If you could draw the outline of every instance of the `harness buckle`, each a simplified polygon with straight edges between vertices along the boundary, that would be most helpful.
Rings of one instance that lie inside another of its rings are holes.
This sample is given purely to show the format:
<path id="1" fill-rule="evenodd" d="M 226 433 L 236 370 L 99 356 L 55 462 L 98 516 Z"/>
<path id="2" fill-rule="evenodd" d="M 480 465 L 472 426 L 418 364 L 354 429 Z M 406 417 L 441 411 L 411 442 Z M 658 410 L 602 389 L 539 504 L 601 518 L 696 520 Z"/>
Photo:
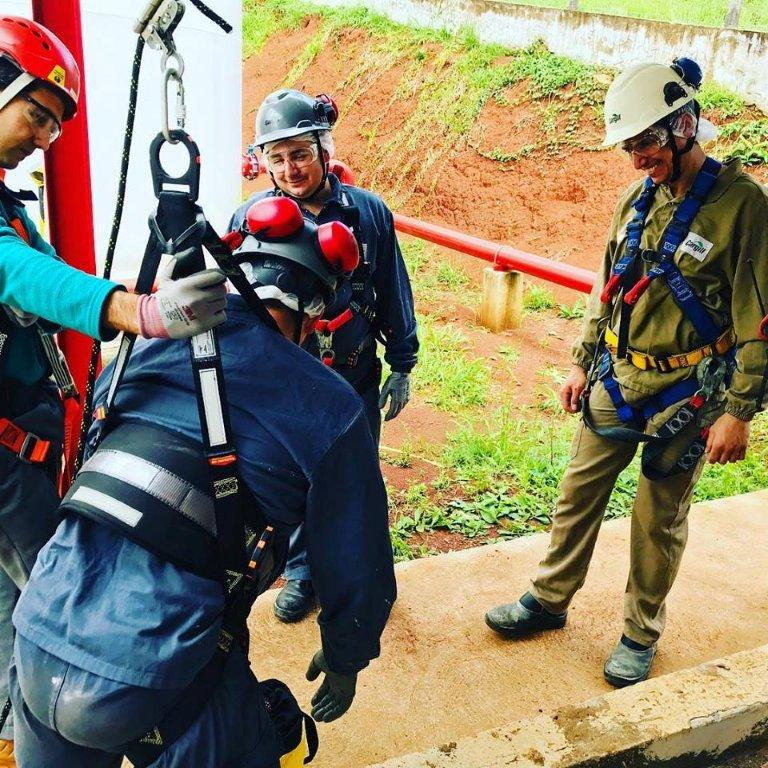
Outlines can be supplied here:
<path id="1" fill-rule="evenodd" d="M 50 446 L 50 442 L 42 439 L 30 432 L 27 432 L 18 453 L 19 460 L 26 464 L 39 463 L 45 461 Z"/>
<path id="2" fill-rule="evenodd" d="M 653 360 L 656 368 L 659 372 L 664 373 L 669 373 L 675 370 L 670 363 L 670 359 L 666 358 L 655 358 L 654 356 Z"/>

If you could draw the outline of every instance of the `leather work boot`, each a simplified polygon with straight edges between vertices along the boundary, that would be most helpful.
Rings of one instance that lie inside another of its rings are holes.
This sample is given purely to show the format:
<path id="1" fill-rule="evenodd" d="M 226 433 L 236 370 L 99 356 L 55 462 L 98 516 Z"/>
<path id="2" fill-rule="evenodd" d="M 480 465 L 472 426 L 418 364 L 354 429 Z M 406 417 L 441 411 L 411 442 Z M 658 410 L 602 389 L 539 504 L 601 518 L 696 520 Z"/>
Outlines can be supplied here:
<path id="1" fill-rule="evenodd" d="M 556 614 L 547 611 L 527 592 L 515 603 L 503 604 L 490 609 L 485 616 L 486 624 L 496 632 L 506 637 L 520 637 L 540 631 L 562 628 L 566 622 L 567 612 Z"/>
<path id="2" fill-rule="evenodd" d="M 315 605 L 315 592 L 310 580 L 289 580 L 279 593 L 275 602 L 274 609 L 275 617 L 284 622 L 295 622 L 305 617 Z"/>
<path id="3" fill-rule="evenodd" d="M 0 768 L 16 768 L 17 765 L 14 756 L 14 743 L 12 740 L 0 739 Z"/>
<path id="4" fill-rule="evenodd" d="M 605 680 L 610 684 L 616 687 L 625 687 L 642 681 L 648 678 L 650 670 L 656 651 L 656 644 L 641 650 L 631 647 L 625 643 L 625 637 L 620 641 L 607 660 L 604 669 Z"/>

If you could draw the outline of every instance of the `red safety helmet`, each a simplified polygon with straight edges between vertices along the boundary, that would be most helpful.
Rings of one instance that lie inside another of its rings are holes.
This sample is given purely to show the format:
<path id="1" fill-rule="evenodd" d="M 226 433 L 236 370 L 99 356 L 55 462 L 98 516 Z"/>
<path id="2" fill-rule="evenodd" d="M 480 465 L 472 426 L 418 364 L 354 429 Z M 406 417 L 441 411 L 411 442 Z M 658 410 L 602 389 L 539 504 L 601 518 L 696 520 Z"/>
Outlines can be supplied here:
<path id="1" fill-rule="evenodd" d="M 5 97 L 3 106 L 29 85 L 39 80 L 61 97 L 65 106 L 63 119 L 67 120 L 75 116 L 80 88 L 80 72 L 76 62 L 69 50 L 59 38 L 43 26 L 26 18 L 5 15 L 0 18 L 0 56 L 9 59 L 20 71 L 19 76 L 7 86 L 0 97 Z"/>
<path id="2" fill-rule="evenodd" d="M 247 211 L 243 226 L 243 243 L 235 252 L 240 262 L 248 262 L 251 281 L 261 286 L 270 285 L 277 287 L 281 292 L 296 296 L 304 306 L 308 306 L 320 294 L 326 306 L 333 301 L 338 282 L 341 277 L 354 271 L 359 261 L 358 245 L 351 230 L 340 222 L 334 221 L 318 225 L 304 219 L 297 203 L 288 197 L 267 197 L 253 204 Z"/>

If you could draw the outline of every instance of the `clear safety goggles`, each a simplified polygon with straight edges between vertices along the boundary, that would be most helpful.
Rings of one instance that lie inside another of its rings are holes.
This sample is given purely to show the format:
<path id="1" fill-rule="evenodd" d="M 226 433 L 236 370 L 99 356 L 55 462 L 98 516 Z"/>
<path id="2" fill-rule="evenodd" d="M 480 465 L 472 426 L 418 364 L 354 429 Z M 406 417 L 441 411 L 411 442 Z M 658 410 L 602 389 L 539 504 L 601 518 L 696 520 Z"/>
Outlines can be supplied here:
<path id="1" fill-rule="evenodd" d="M 621 150 L 631 155 L 635 154 L 644 155 L 652 155 L 656 153 L 670 141 L 668 129 L 660 126 L 652 126 L 637 136 L 627 140 L 623 141 L 620 145 Z"/>
<path id="2" fill-rule="evenodd" d="M 36 133 L 43 132 L 48 139 L 49 143 L 53 143 L 62 134 L 62 126 L 60 122 L 51 111 L 31 96 L 25 94 L 21 97 L 26 103 L 24 111 L 24 115 Z"/>
<path id="3" fill-rule="evenodd" d="M 299 169 L 309 166 L 318 159 L 318 150 L 316 145 L 312 144 L 303 147 L 295 148 L 285 152 L 271 152 L 267 154 L 267 162 L 270 169 L 274 172 L 280 173 L 284 172 L 289 164 Z"/>

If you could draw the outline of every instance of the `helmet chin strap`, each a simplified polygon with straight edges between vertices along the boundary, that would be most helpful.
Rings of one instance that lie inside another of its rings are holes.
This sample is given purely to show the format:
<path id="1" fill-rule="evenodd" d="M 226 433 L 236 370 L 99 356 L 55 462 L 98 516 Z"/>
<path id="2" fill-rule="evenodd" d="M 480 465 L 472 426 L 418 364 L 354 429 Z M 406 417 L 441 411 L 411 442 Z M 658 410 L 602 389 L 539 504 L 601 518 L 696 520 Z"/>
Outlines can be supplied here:
<path id="1" fill-rule="evenodd" d="M 678 148 L 676 141 L 676 137 L 672 129 L 671 121 L 665 119 L 664 123 L 669 133 L 670 137 L 671 149 L 673 157 L 673 172 L 669 183 L 674 183 L 680 178 L 682 170 L 681 165 L 681 157 L 691 151 L 696 141 L 695 134 L 686 140 L 686 144 L 682 149 Z M 698 103 L 694 101 L 697 125 L 699 119 L 700 109 Z"/>

